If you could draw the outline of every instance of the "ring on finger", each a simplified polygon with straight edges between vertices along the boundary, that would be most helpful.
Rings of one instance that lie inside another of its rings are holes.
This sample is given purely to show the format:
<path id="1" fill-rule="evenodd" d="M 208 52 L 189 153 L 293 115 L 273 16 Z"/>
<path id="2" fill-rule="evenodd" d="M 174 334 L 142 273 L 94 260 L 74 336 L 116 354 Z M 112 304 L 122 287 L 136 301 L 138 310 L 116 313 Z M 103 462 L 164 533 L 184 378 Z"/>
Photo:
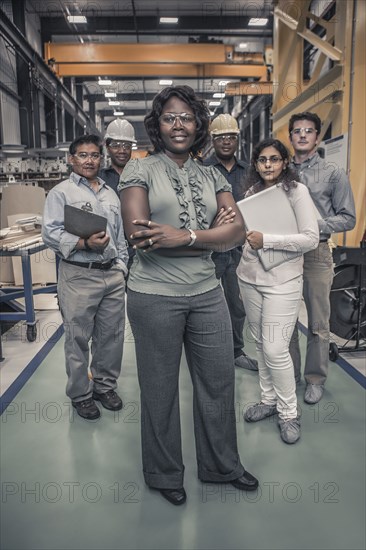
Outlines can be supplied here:
<path id="1" fill-rule="evenodd" d="M 152 226 L 151 225 L 151 220 L 149 220 L 148 223 L 148 227 Z"/>
<path id="2" fill-rule="evenodd" d="M 153 247 L 154 241 L 150 238 L 148 242 L 149 242 L 149 246 L 151 247 L 152 245 Z"/>

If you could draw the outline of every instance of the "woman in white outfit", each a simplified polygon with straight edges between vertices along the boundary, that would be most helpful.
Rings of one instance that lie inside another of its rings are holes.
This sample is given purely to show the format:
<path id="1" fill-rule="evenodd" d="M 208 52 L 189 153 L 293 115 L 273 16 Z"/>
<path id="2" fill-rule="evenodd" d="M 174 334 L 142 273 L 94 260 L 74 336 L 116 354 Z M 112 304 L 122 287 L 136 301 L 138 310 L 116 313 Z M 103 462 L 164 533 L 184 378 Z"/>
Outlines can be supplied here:
<path id="1" fill-rule="evenodd" d="M 303 254 L 315 248 L 318 244 L 319 236 L 316 211 L 306 186 L 296 182 L 296 173 L 289 168 L 289 154 L 285 146 L 278 140 L 270 138 L 259 143 L 253 151 L 248 179 L 251 186 L 247 192 L 246 197 L 262 191 L 274 185 L 279 185 L 285 190 L 296 217 L 299 233 L 288 235 L 265 234 L 254 230 L 247 232 L 247 240 L 243 248 L 243 255 L 237 271 L 241 293 L 253 337 L 256 343 L 261 393 L 261 401 L 247 409 L 244 415 L 246 421 L 255 422 L 277 413 L 279 417 L 278 423 L 282 440 L 289 444 L 295 443 L 300 437 L 300 423 L 297 411 L 296 387 L 293 366 L 289 351 L 289 344 L 299 312 L 302 294 Z M 298 251 L 298 257 L 265 271 L 258 257 L 258 250 L 270 248 L 287 251 Z"/>

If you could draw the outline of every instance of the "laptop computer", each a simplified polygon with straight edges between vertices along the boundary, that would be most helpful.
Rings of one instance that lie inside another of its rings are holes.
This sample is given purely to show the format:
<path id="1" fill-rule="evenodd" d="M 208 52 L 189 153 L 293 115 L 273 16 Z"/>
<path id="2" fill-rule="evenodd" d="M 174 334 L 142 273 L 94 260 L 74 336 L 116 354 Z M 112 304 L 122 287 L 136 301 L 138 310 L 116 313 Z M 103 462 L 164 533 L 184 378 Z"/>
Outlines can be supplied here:
<path id="1" fill-rule="evenodd" d="M 274 186 L 242 200 L 237 203 L 243 217 L 247 231 L 254 230 L 267 234 L 288 235 L 299 233 L 295 215 L 286 193 L 281 186 Z M 264 269 L 268 271 L 286 261 L 294 260 L 302 255 L 301 251 L 281 250 L 276 250 L 272 248 L 265 250 L 261 249 L 257 251 L 259 259 Z"/>
<path id="2" fill-rule="evenodd" d="M 107 221 L 105 217 L 69 205 L 65 205 L 64 210 L 64 224 L 65 230 L 72 234 L 86 239 L 95 233 L 106 231 Z"/>

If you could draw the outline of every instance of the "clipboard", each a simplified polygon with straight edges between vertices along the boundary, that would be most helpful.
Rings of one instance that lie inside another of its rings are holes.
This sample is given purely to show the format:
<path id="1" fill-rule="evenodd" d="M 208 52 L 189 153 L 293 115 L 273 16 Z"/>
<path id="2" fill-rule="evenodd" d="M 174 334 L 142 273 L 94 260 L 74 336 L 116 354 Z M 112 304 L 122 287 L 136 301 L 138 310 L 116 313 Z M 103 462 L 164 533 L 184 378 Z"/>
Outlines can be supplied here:
<path id="1" fill-rule="evenodd" d="M 243 217 L 246 229 L 259 231 L 265 234 L 290 235 L 299 233 L 296 217 L 287 195 L 282 187 L 275 185 L 271 187 L 238 202 L 237 205 Z M 298 258 L 303 254 L 299 251 L 289 250 L 278 250 L 271 248 L 265 250 L 261 249 L 257 251 L 259 259 L 265 271 L 268 271 L 277 266 L 285 262 Z"/>
<path id="2" fill-rule="evenodd" d="M 106 231 L 107 221 L 105 217 L 68 205 L 64 205 L 64 226 L 66 231 L 81 238 L 88 239 L 92 234 L 104 231 Z"/>

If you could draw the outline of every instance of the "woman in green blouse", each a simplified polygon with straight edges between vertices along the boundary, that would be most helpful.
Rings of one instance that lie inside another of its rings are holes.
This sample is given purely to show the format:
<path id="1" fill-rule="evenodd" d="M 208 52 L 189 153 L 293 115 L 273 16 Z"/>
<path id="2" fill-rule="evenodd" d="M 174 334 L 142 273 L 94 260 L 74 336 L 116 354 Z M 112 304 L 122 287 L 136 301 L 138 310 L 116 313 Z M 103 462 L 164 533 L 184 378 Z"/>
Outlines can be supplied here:
<path id="1" fill-rule="evenodd" d="M 144 159 L 129 161 L 120 182 L 122 210 L 125 230 L 136 251 L 128 282 L 128 314 L 135 340 L 138 374 L 141 391 L 142 455 L 145 481 L 149 487 L 159 490 L 166 499 L 178 506 L 187 500 L 183 485 L 184 466 L 182 458 L 178 382 L 183 344 L 194 388 L 194 426 L 199 480 L 211 483 L 230 483 L 241 490 L 256 490 L 258 482 L 241 464 L 237 449 L 234 403 L 234 369 L 230 319 L 223 293 L 216 276 L 211 251 L 224 251 L 244 243 L 245 237 L 243 221 L 231 194 L 231 189 L 225 178 L 213 167 L 204 167 L 194 159 L 208 138 L 209 110 L 188 85 L 164 88 L 155 98 L 151 113 L 145 117 L 145 126 L 154 148 L 154 154 Z M 229 210 L 235 214 L 228 223 L 218 223 L 217 214 Z"/>

